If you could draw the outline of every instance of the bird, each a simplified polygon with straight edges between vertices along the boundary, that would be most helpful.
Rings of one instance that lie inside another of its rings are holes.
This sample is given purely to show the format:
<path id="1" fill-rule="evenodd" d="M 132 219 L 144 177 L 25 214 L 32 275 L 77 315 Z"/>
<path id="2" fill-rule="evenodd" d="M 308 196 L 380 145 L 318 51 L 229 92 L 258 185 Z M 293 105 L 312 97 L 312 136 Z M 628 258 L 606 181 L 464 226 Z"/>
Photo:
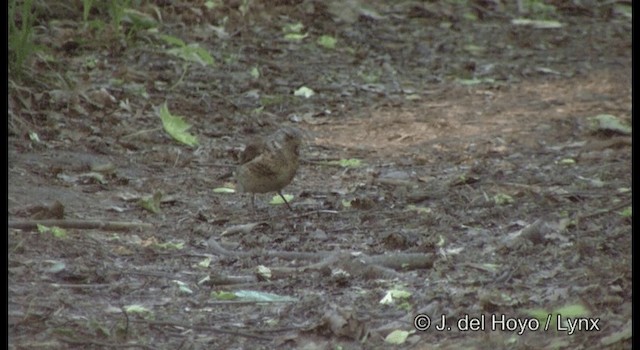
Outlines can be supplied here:
<path id="1" fill-rule="evenodd" d="M 293 127 L 283 127 L 265 139 L 257 139 L 247 145 L 239 158 L 239 164 L 236 170 L 237 192 L 252 193 L 251 205 L 255 212 L 255 193 L 277 192 L 289 209 L 293 210 L 280 191 L 291 182 L 297 171 L 299 164 L 299 153 L 304 133 L 300 129 Z"/>

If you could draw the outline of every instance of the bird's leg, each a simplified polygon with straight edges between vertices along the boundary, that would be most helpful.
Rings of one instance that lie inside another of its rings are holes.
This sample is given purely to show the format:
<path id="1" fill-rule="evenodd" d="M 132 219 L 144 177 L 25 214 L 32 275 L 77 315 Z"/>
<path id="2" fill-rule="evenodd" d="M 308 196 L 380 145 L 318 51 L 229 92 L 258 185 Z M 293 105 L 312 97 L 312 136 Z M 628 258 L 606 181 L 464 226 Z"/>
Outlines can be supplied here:
<path id="1" fill-rule="evenodd" d="M 281 191 L 277 191 L 277 192 L 289 209 L 289 210 L 293 211 L 293 210 L 290 206 L 289 204 L 285 198 L 282 194 Z"/>
<path id="2" fill-rule="evenodd" d="M 256 212 L 255 205 L 254 201 L 255 203 L 255 193 L 252 193 L 251 196 L 251 204 L 252 210 L 255 215 Z"/>

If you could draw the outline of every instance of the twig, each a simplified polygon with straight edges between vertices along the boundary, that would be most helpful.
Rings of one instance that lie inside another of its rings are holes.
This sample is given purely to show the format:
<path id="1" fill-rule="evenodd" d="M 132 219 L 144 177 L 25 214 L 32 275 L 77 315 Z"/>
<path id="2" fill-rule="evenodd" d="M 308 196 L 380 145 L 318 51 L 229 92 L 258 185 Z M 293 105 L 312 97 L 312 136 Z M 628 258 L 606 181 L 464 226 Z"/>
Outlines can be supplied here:
<path id="1" fill-rule="evenodd" d="M 316 214 L 338 214 L 339 212 L 335 210 L 315 210 L 317 211 L 313 211 L 300 214 L 293 215 L 286 218 L 287 219 L 293 219 L 300 218 L 313 215 Z"/>
<path id="2" fill-rule="evenodd" d="M 157 128 L 147 129 L 134 132 L 123 136 L 119 139 L 123 140 L 146 133 L 154 132 L 162 130 L 162 128 L 158 127 Z"/>
<path id="3" fill-rule="evenodd" d="M 230 251 L 222 247 L 213 236 L 208 241 L 209 246 L 215 254 L 223 256 L 241 258 L 260 256 L 294 260 L 321 260 L 320 262 L 300 267 L 271 267 L 272 273 L 274 278 L 286 277 L 294 273 L 303 273 L 310 270 L 319 270 L 331 266 L 336 266 L 350 272 L 353 275 L 378 276 L 397 276 L 396 270 L 424 269 L 432 267 L 435 260 L 435 255 L 428 253 L 394 253 L 382 255 L 369 256 L 353 252 L 343 251 L 301 252 L 267 251 L 256 251 L 240 252 Z"/>
<path id="4" fill-rule="evenodd" d="M 229 330 L 208 326 L 191 325 L 174 322 L 155 321 L 145 320 L 132 320 L 132 322 L 140 323 L 144 323 L 149 325 L 158 326 L 166 326 L 187 329 L 195 329 L 201 331 L 209 331 L 215 333 L 220 333 L 234 335 L 243 337 L 269 341 L 273 340 L 274 338 L 241 331 Z"/>
<path id="5" fill-rule="evenodd" d="M 68 337 L 58 337 L 58 339 L 64 342 L 71 344 L 77 345 L 92 346 L 90 345 L 96 346 L 112 348 L 139 348 L 152 350 L 154 348 L 146 345 L 133 343 L 124 344 L 105 342 L 94 340 L 84 340 L 75 339 Z"/>
<path id="6" fill-rule="evenodd" d="M 608 208 L 594 211 L 594 212 L 584 214 L 576 216 L 576 220 L 581 220 L 604 214 L 605 214 L 616 211 L 623 208 L 627 206 L 631 206 L 631 203 L 627 202 L 622 202 L 617 205 L 611 208 Z"/>
<path id="7" fill-rule="evenodd" d="M 83 229 L 123 230 L 128 230 L 136 228 L 151 229 L 154 225 L 147 223 L 125 222 L 112 221 L 114 222 L 107 221 L 85 220 L 57 220 L 38 220 L 16 221 L 9 221 L 7 225 L 11 228 L 14 228 L 26 230 L 31 230 L 36 229 L 38 225 L 50 227 L 54 226 L 62 228 Z"/>

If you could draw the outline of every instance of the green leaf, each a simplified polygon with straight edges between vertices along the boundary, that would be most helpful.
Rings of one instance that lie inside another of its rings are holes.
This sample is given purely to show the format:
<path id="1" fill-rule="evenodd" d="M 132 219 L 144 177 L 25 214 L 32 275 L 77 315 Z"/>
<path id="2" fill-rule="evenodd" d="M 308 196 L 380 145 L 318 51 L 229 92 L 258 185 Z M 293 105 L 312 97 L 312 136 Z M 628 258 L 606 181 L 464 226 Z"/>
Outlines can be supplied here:
<path id="1" fill-rule="evenodd" d="M 167 51 L 169 53 L 182 59 L 186 61 L 199 63 L 204 66 L 213 65 L 215 60 L 213 58 L 206 49 L 202 48 L 197 44 L 189 44 L 188 46 L 172 48 Z"/>
<path id="2" fill-rule="evenodd" d="M 134 26 L 141 28 L 148 29 L 157 26 L 157 21 L 151 16 L 143 12 L 134 9 L 126 8 L 124 11 L 124 16 L 123 21 L 129 20 Z"/>
<path id="3" fill-rule="evenodd" d="M 288 33 L 300 33 L 304 27 L 304 25 L 300 22 L 296 22 L 298 23 L 286 24 L 283 28 L 283 32 Z"/>
<path id="4" fill-rule="evenodd" d="M 549 316 L 551 320 L 551 327 L 556 329 L 557 325 L 557 317 L 560 316 L 564 319 L 568 318 L 583 317 L 587 316 L 590 312 L 583 305 L 579 304 L 572 304 L 561 307 L 550 312 L 547 310 L 541 308 L 533 309 L 529 309 L 523 310 L 525 313 L 537 319 L 541 324 L 545 323 Z"/>
<path id="5" fill-rule="evenodd" d="M 631 127 L 622 122 L 621 120 L 614 116 L 605 114 L 601 114 L 594 117 L 590 118 L 591 126 L 592 130 L 597 131 L 608 131 L 617 133 L 625 135 L 631 135 L 632 131 Z"/>
<path id="6" fill-rule="evenodd" d="M 210 265 L 212 261 L 213 260 L 209 257 L 208 257 L 197 263 L 197 266 L 203 268 L 209 268 Z"/>
<path id="7" fill-rule="evenodd" d="M 218 187 L 220 188 L 214 188 L 213 191 L 215 193 L 235 193 L 236 191 L 232 188 L 222 187 Z"/>
<path id="8" fill-rule="evenodd" d="M 327 35 L 322 35 L 317 41 L 318 45 L 319 45 L 328 49 L 334 49 L 337 42 L 337 38 Z"/>
<path id="9" fill-rule="evenodd" d="M 173 282 L 177 284 L 179 288 L 180 292 L 184 293 L 185 294 L 193 294 L 193 291 L 189 288 L 188 284 L 178 280 L 173 280 Z"/>
<path id="10" fill-rule="evenodd" d="M 411 292 L 407 291 L 403 289 L 396 289 L 398 288 L 394 289 L 388 290 L 384 297 L 380 300 L 380 304 L 386 305 L 397 304 L 407 299 L 412 296 Z"/>
<path id="11" fill-rule="evenodd" d="M 37 228 L 38 232 L 42 234 L 43 233 L 48 233 L 50 231 L 49 227 L 46 226 L 41 224 L 37 224 Z"/>
<path id="12" fill-rule="evenodd" d="M 257 267 L 256 276 L 262 280 L 270 280 L 272 277 L 272 273 L 271 269 L 263 265 L 260 265 Z"/>
<path id="13" fill-rule="evenodd" d="M 558 161 L 558 164 L 565 165 L 575 165 L 576 163 L 575 159 L 569 158 L 565 158 Z"/>
<path id="14" fill-rule="evenodd" d="M 244 17 L 245 17 L 249 10 L 251 4 L 249 0 L 242 0 L 242 1 L 239 7 L 238 8 L 243 18 Z"/>
<path id="15" fill-rule="evenodd" d="M 357 168 L 361 166 L 362 166 L 362 161 L 359 159 L 355 159 L 351 158 L 353 159 L 341 159 L 337 161 L 330 161 L 326 163 L 329 165 L 336 165 L 345 168 Z"/>
<path id="16" fill-rule="evenodd" d="M 160 117 L 162 121 L 163 125 L 165 131 L 177 141 L 178 141 L 192 147 L 198 145 L 198 141 L 196 137 L 188 133 L 187 130 L 191 128 L 192 126 L 184 121 L 182 116 L 173 116 L 169 111 L 166 102 L 160 109 Z"/>
<path id="17" fill-rule="evenodd" d="M 541 20 L 525 19 L 522 18 L 518 19 L 514 19 L 510 22 L 514 25 L 519 26 L 528 26 L 539 29 L 554 29 L 561 28 L 565 25 L 560 22 L 553 20 Z"/>
<path id="18" fill-rule="evenodd" d="M 630 218 L 632 217 L 632 207 L 628 207 L 626 208 L 620 212 L 621 217 Z"/>
<path id="19" fill-rule="evenodd" d="M 469 86 L 481 84 L 486 83 L 491 84 L 495 82 L 495 79 L 489 78 L 484 78 L 480 79 L 474 78 L 476 79 L 456 79 L 457 83 L 465 86 Z"/>
<path id="20" fill-rule="evenodd" d="M 269 203 L 272 204 L 284 204 L 284 202 L 282 198 L 278 195 L 274 195 Z M 287 201 L 287 202 L 291 202 L 293 200 L 294 196 L 289 194 L 283 194 L 283 195 Z"/>
<path id="21" fill-rule="evenodd" d="M 549 313 L 547 310 L 540 308 L 536 308 L 538 309 L 527 309 L 523 310 L 525 313 L 537 319 L 540 323 L 544 324 L 545 323 Z"/>
<path id="22" fill-rule="evenodd" d="M 198 43 L 187 44 L 182 40 L 176 37 L 162 34 L 158 37 L 173 47 L 167 50 L 168 53 L 189 62 L 194 62 L 199 63 L 204 66 L 213 65 L 215 61 L 208 51 L 197 44 Z"/>
<path id="23" fill-rule="evenodd" d="M 482 82 L 482 80 L 478 79 L 457 79 L 457 82 L 462 85 L 468 86 L 481 84 Z"/>
<path id="24" fill-rule="evenodd" d="M 48 273 L 54 273 L 52 274 L 58 273 L 66 269 L 66 265 L 63 261 L 53 260 L 44 260 L 43 262 L 45 267 L 42 270 Z"/>
<path id="25" fill-rule="evenodd" d="M 233 292 L 223 291 L 212 291 L 210 295 L 211 298 L 219 300 L 233 300 L 237 299 L 237 297 Z"/>
<path id="26" fill-rule="evenodd" d="M 152 196 L 147 196 L 139 199 L 138 204 L 143 208 L 155 214 L 160 213 L 161 209 L 160 208 L 162 193 L 159 191 Z"/>
<path id="27" fill-rule="evenodd" d="M 35 143 L 39 143 L 41 142 L 39 137 L 37 133 L 35 132 L 28 132 L 29 138 L 29 139 Z"/>
<path id="28" fill-rule="evenodd" d="M 220 6 L 221 6 L 221 1 L 217 1 L 207 0 L 209 1 L 205 1 L 204 5 L 208 10 L 212 10 Z"/>
<path id="29" fill-rule="evenodd" d="M 390 292 L 393 298 L 398 299 L 406 299 L 410 297 L 411 297 L 412 293 L 408 291 L 401 289 L 393 289 L 395 290 L 390 290 Z"/>
<path id="30" fill-rule="evenodd" d="M 418 206 L 411 204 L 407 206 L 407 210 L 411 210 L 415 211 L 419 213 L 427 214 L 432 212 L 432 209 L 428 207 L 426 207 Z"/>
<path id="31" fill-rule="evenodd" d="M 462 17 L 467 20 L 472 21 L 476 21 L 478 20 L 477 15 L 476 15 L 472 12 L 464 12 Z"/>
<path id="32" fill-rule="evenodd" d="M 500 205 L 505 205 L 513 203 L 514 201 L 513 197 L 509 196 L 511 195 L 503 194 L 496 194 L 493 198 L 495 204 Z"/>
<path id="33" fill-rule="evenodd" d="M 612 13 L 621 15 L 629 19 L 632 19 L 632 5 L 630 1 L 628 4 L 621 3 L 619 4 L 614 4 Z"/>
<path id="34" fill-rule="evenodd" d="M 294 96 L 299 96 L 303 97 L 308 98 L 314 95 L 315 93 L 313 90 L 308 88 L 309 87 L 302 86 L 294 92 Z"/>
<path id="35" fill-rule="evenodd" d="M 184 242 L 167 242 L 163 243 L 157 243 L 153 244 L 153 247 L 158 249 L 167 250 L 181 250 L 184 248 L 185 244 Z"/>
<path id="36" fill-rule="evenodd" d="M 298 300 L 292 297 L 287 296 L 283 296 L 275 294 L 258 291 L 246 290 L 239 290 L 234 293 L 236 297 L 240 300 L 250 301 L 265 302 L 293 302 Z"/>
<path id="37" fill-rule="evenodd" d="M 583 305 L 579 304 L 574 304 L 570 305 L 567 305 L 562 307 L 555 310 L 553 312 L 562 316 L 562 318 L 572 317 L 570 318 L 578 317 L 582 317 L 586 316 L 590 313 L 589 312 Z"/>
<path id="38" fill-rule="evenodd" d="M 260 72 L 258 68 L 257 67 L 253 67 L 250 71 L 250 76 L 254 79 L 258 79 L 260 76 Z"/>
<path id="39" fill-rule="evenodd" d="M 152 316 L 152 311 L 148 308 L 138 304 L 134 304 L 132 305 L 128 305 L 124 307 L 124 309 L 127 313 L 140 315 L 145 318 L 148 318 Z"/>
<path id="40" fill-rule="evenodd" d="M 307 37 L 309 35 L 307 34 L 291 33 L 284 35 L 285 40 L 292 41 L 300 41 Z"/>
<path id="41" fill-rule="evenodd" d="M 485 47 L 472 44 L 468 44 L 463 47 L 466 51 L 473 55 L 478 55 L 483 53 L 487 50 L 486 49 Z"/>
<path id="42" fill-rule="evenodd" d="M 159 36 L 160 38 L 169 44 L 174 46 L 185 47 L 186 45 L 186 43 L 180 39 L 176 37 L 162 34 L 162 35 Z"/>
<path id="43" fill-rule="evenodd" d="M 62 238 L 67 237 L 67 232 L 65 229 L 55 226 L 51 228 L 51 232 L 54 237 L 58 238 Z"/>
<path id="44" fill-rule="evenodd" d="M 97 172 L 90 172 L 86 173 L 80 174 L 80 177 L 85 178 L 87 178 L 99 183 L 104 184 L 108 183 L 104 175 Z"/>
<path id="45" fill-rule="evenodd" d="M 60 238 L 64 238 L 68 235 L 66 230 L 56 226 L 50 227 L 44 225 L 38 224 L 37 225 L 37 229 L 39 233 L 51 233 L 53 237 Z"/>
<path id="46" fill-rule="evenodd" d="M 399 344 L 403 344 L 411 333 L 407 331 L 399 330 L 394 330 L 385 337 L 385 343 L 399 345 Z"/>

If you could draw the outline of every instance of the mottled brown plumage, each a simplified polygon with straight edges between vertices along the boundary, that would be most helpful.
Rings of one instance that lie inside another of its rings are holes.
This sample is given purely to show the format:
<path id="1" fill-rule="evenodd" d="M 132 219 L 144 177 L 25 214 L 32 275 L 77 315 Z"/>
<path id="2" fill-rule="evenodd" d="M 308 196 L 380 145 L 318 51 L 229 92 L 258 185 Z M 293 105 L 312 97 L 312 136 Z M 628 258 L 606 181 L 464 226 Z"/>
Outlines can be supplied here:
<path id="1" fill-rule="evenodd" d="M 257 140 L 249 144 L 240 155 L 240 164 L 236 170 L 237 190 L 243 192 L 252 193 L 252 207 L 254 207 L 254 201 L 255 193 L 277 192 L 284 201 L 288 208 L 292 209 L 280 191 L 291 182 L 297 171 L 298 167 L 299 150 L 303 135 L 300 129 L 292 127 L 280 128 L 266 140 Z"/>

